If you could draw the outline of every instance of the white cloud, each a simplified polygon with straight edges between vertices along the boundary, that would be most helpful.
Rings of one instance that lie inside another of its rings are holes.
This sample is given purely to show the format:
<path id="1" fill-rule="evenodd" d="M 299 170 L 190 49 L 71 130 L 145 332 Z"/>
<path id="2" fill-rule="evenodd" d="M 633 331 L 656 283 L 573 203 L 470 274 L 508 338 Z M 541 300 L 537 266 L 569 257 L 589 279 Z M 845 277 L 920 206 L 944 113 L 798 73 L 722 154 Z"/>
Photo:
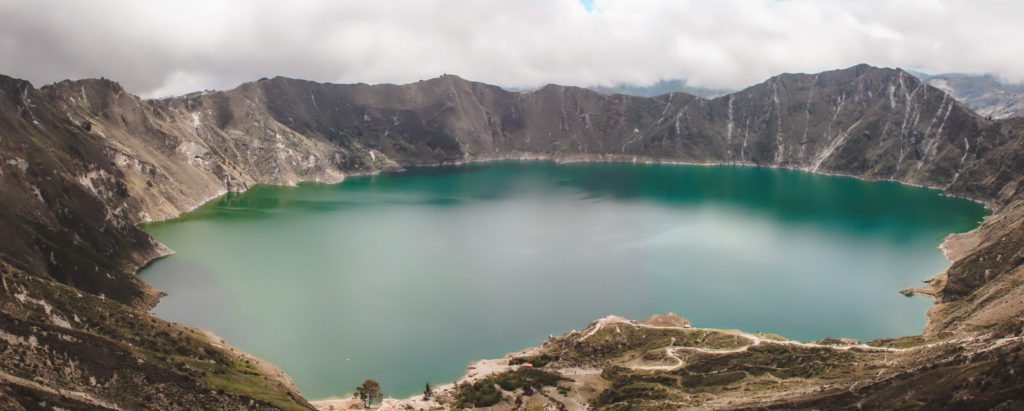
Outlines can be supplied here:
<path id="1" fill-rule="evenodd" d="M 225 89 L 261 77 L 279 75 L 333 82 L 408 82 L 448 73 L 504 86 L 531 87 L 549 83 L 587 85 L 625 82 L 642 84 L 681 77 L 706 87 L 743 87 L 781 72 L 813 72 L 862 63 L 943 71 L 993 73 L 1014 81 L 1024 80 L 1024 2 L 993 0 L 842 1 L 838 0 L 724 0 L 710 1 L 596 0 L 590 13 L 576 0 L 457 1 L 453 0 L 359 0 L 286 2 L 262 0 L 140 2 L 131 0 L 85 2 L 72 0 L 31 1 L 0 0 L 0 72 L 42 84 L 68 78 L 105 76 L 119 81 L 132 91 L 149 97 L 209 88 Z"/>

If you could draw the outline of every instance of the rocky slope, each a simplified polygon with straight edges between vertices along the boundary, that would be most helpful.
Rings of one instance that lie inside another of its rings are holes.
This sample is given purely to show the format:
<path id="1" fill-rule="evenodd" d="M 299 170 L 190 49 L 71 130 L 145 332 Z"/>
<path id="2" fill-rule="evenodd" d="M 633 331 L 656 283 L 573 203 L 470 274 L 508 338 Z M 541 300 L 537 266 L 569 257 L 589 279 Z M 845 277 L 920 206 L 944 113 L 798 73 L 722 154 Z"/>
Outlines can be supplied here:
<path id="1" fill-rule="evenodd" d="M 164 323 L 143 312 L 158 296 L 134 275 L 139 266 L 168 252 L 135 226 L 140 222 L 173 217 L 229 190 L 243 190 L 254 184 L 294 184 L 300 181 L 338 181 L 346 174 L 399 168 L 406 165 L 508 158 L 549 158 L 557 160 L 671 161 L 768 165 L 926 185 L 986 202 L 997 212 L 980 229 L 947 241 L 954 267 L 931 284 L 938 301 L 924 338 L 982 338 L 981 346 L 1007 341 L 985 352 L 995 362 L 1005 350 L 1019 350 L 1019 339 L 999 340 L 1013 334 L 1022 310 L 1019 259 L 1024 243 L 1024 207 L 1019 203 L 1024 167 L 1024 120 L 987 121 L 944 92 L 902 71 L 862 66 L 816 74 L 784 74 L 747 89 L 710 100 L 676 93 L 650 98 L 603 95 L 584 89 L 551 85 L 529 93 L 516 93 L 450 76 L 404 85 L 335 85 L 283 78 L 263 79 L 224 92 L 206 92 L 159 100 L 141 100 L 108 80 L 66 81 L 37 89 L 27 82 L 0 76 L 0 231 L 0 261 L 5 262 L 0 346 L 3 392 L 22 407 L 46 400 L 73 407 L 152 408 L 250 406 L 254 400 L 283 408 L 309 406 L 287 383 L 258 367 L 235 366 L 250 360 L 183 327 Z M 853 405 L 864 398 L 813 394 L 798 383 L 772 386 L 763 404 Z M 866 373 L 848 372 L 839 385 L 877 387 L 877 401 L 899 397 L 911 402 L 924 391 L 888 380 L 884 389 Z M 879 362 L 893 370 L 909 370 L 908 382 L 925 376 L 920 367 L 939 366 L 939 356 L 911 354 Z M 1000 378 L 1008 372 L 972 356 L 960 366 L 984 369 Z M 794 353 L 775 350 L 764 354 L 771 361 L 787 361 Z M 134 359 L 138 367 L 110 367 L 110 358 Z M 973 386 L 964 386 L 962 400 L 986 398 Z M 158 381 L 171 396 L 157 396 L 143 384 Z M 611 407 L 637 399 L 614 395 L 600 404 Z M 85 347 L 107 350 L 103 355 L 66 342 L 86 341 Z M 705 404 L 730 407 L 715 396 Z M 929 387 L 961 381 L 928 381 Z M 685 394 L 691 388 L 684 384 L 673 388 Z"/>
<path id="2" fill-rule="evenodd" d="M 950 73 L 931 75 L 920 73 L 912 73 L 916 76 L 929 84 L 950 94 L 983 116 L 999 119 L 1024 116 L 1024 84 L 1014 84 L 1005 82 L 992 75 L 976 75 L 957 73 Z"/>

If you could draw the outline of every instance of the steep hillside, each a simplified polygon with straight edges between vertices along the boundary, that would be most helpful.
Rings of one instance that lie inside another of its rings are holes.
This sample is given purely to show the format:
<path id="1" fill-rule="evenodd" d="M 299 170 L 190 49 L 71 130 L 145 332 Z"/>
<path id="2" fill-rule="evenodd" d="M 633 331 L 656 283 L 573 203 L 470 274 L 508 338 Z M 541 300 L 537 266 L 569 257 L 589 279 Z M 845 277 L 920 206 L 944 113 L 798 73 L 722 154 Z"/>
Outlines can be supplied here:
<path id="1" fill-rule="evenodd" d="M 957 73 L 950 73 L 930 75 L 915 72 L 914 75 L 931 85 L 950 94 L 983 116 L 999 119 L 1024 116 L 1024 84 L 1015 84 L 1006 82 L 992 75 L 976 75 Z"/>
<path id="2" fill-rule="evenodd" d="M 139 266 L 168 252 L 135 226 L 140 222 L 173 217 L 225 192 L 244 190 L 254 184 L 295 184 L 301 181 L 340 181 L 346 174 L 371 172 L 411 165 L 509 158 L 547 158 L 564 161 L 671 161 L 779 166 L 931 186 L 988 203 L 997 213 L 981 229 L 946 242 L 955 265 L 928 290 L 939 298 L 926 337 L 987 335 L 991 342 L 1003 337 L 1022 313 L 1017 256 L 1022 250 L 1020 179 L 1024 178 L 1023 120 L 986 121 L 946 93 L 900 70 L 860 66 L 816 74 L 784 74 L 747 89 L 710 100 L 676 92 L 652 98 L 600 94 L 586 89 L 550 85 L 532 92 L 516 93 L 450 76 L 404 85 L 335 85 L 283 78 L 261 79 L 228 91 L 195 93 L 168 99 L 142 100 L 108 80 L 66 81 L 37 89 L 25 81 L 0 76 L 0 220 L 0 249 L 5 295 L 12 297 L 0 325 L 6 344 L 0 350 L 26 360 L 0 363 L 6 393 L 16 398 L 52 398 L 57 390 L 82 393 L 61 404 L 135 408 L 142 404 L 178 406 L 216 401 L 243 406 L 253 398 L 281 407 L 309 406 L 280 381 L 256 393 L 245 375 L 263 375 L 260 369 L 232 372 L 237 357 L 182 327 L 159 322 L 143 312 L 158 296 L 134 275 Z M 88 380 L 110 356 L 134 355 L 143 371 L 125 367 L 111 371 L 117 385 L 131 377 L 139 382 L 158 374 L 181 402 L 151 402 L 152 393 Z M 57 341 L 70 338 L 91 342 L 90 347 L 120 348 L 122 354 L 94 354 Z M 772 401 L 809 401 L 811 397 L 784 384 Z M 63 378 L 67 364 L 85 368 L 78 378 Z M 77 292 L 80 305 L 55 310 Z M 831 397 L 829 405 L 851 404 L 854 398 Z M 44 345 L 24 343 L 42 336 L 58 339 Z M 200 363 L 226 367 L 220 373 L 195 367 Z M 864 375 L 852 373 L 844 384 L 856 384 Z M 765 355 L 787 358 L 791 353 L 774 351 Z"/>

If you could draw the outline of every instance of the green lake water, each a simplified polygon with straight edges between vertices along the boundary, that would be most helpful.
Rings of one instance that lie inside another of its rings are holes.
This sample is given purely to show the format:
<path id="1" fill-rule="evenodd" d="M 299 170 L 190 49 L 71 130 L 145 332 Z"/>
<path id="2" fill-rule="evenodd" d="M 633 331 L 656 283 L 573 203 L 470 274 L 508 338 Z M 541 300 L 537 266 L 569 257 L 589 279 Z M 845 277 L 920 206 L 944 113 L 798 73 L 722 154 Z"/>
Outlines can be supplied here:
<path id="1" fill-rule="evenodd" d="M 213 330 L 229 342 L 284 369 L 309 399 L 346 394 L 367 377 L 380 381 L 386 395 L 404 397 L 419 392 L 427 380 L 435 385 L 458 378 L 472 360 L 497 357 L 542 342 L 547 336 L 585 327 L 591 321 L 612 314 L 641 319 L 656 313 L 675 311 L 699 326 L 773 332 L 804 340 L 836 335 L 867 339 L 920 333 L 931 298 L 906 298 L 897 290 L 916 285 L 949 266 L 937 246 L 947 234 L 973 229 L 987 212 L 977 203 L 910 186 L 758 167 L 502 162 L 461 166 L 416 168 L 403 172 L 351 178 L 337 185 L 264 186 L 219 198 L 175 220 L 146 225 L 144 229 L 177 253 L 142 270 L 143 279 L 168 294 L 153 311 L 160 317 Z"/>

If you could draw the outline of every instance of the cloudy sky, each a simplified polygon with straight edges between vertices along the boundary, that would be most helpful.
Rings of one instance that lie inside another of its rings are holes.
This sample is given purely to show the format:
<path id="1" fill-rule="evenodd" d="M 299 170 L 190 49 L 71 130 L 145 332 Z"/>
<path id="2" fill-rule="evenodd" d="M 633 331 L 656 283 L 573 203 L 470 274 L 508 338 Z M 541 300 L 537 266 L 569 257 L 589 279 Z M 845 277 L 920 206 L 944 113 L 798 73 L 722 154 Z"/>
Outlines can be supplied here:
<path id="1" fill-rule="evenodd" d="M 278 75 L 330 82 L 404 83 L 451 73 L 470 79 L 512 87 L 532 87 L 550 83 L 574 85 L 648 84 L 663 79 L 688 79 L 691 85 L 719 88 L 741 88 L 781 72 L 813 72 L 864 63 L 945 72 L 995 73 L 1011 81 L 1024 81 L 1024 1 L 1014 0 L 663 0 L 523 0 L 501 1 L 437 0 L 316 0 L 291 2 L 263 0 L 89 1 L 65 0 L 0 0 L 0 73 L 30 80 L 38 86 L 65 78 L 104 77 L 116 80 L 135 93 L 148 97 L 178 94 L 203 89 L 226 89 L 246 81 Z"/>

